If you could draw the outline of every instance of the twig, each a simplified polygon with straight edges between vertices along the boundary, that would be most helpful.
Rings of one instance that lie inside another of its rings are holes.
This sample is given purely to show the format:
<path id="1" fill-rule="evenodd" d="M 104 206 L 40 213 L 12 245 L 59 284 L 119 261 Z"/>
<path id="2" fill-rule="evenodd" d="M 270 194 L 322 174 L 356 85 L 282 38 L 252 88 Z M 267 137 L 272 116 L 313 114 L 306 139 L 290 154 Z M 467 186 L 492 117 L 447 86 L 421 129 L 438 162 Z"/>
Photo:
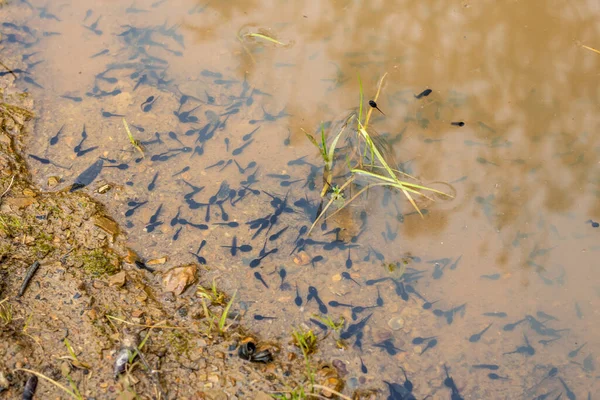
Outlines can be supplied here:
<path id="1" fill-rule="evenodd" d="M 600 54 L 600 51 L 596 49 L 582 44 L 581 47 L 585 48 L 585 49 L 589 50 L 598 54 Z"/>
<path id="2" fill-rule="evenodd" d="M 25 292 L 27 288 L 30 281 L 40 265 L 39 261 L 35 261 L 29 268 L 27 271 L 23 284 L 22 284 L 17 297 L 21 297 Z"/>
<path id="3" fill-rule="evenodd" d="M 14 179 L 16 175 L 13 175 L 10 182 L 8 187 L 7 188 L 0 196 L 0 205 L 2 199 L 8 192 L 11 188 L 14 182 Z"/>
<path id="4" fill-rule="evenodd" d="M 0 62 L 0 65 L 6 69 L 10 74 L 14 76 L 15 79 L 18 79 L 17 75 L 8 67 L 4 64 L 5 63 Z"/>
<path id="5" fill-rule="evenodd" d="M 324 386 L 316 384 L 313 385 L 313 388 L 321 389 L 322 391 L 326 391 L 331 393 L 329 394 L 333 394 L 345 400 L 352 400 L 351 398 L 344 395 L 338 392 L 331 388 Z"/>
<path id="6" fill-rule="evenodd" d="M 163 326 L 162 324 L 168 322 L 165 320 L 161 321 L 153 325 L 139 324 L 127 321 L 123 319 L 109 315 L 106 315 L 106 318 L 110 320 L 110 321 L 115 320 L 126 324 L 131 326 L 147 328 L 171 329 L 180 329 L 187 330 L 191 328 L 176 326 Z"/>

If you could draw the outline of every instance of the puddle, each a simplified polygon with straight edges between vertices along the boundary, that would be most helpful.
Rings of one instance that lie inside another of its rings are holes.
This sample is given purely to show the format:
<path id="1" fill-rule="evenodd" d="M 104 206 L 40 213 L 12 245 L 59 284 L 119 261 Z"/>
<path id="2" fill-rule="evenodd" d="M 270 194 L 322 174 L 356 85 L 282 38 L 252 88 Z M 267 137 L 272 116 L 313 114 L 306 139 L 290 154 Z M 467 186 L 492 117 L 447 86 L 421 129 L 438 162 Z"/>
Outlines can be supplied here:
<path id="1" fill-rule="evenodd" d="M 293 327 L 305 323 L 320 332 L 315 315 L 346 319 L 346 328 L 321 341 L 321 357 L 344 360 L 348 371 L 346 392 L 372 386 L 388 391 L 385 381 L 404 383 L 404 368 L 417 396 L 447 397 L 450 391 L 445 364 L 463 398 L 515 398 L 574 392 L 581 397 L 599 391 L 595 370 L 600 343 L 595 331 L 600 292 L 595 262 L 599 248 L 600 193 L 597 77 L 600 56 L 579 45 L 594 46 L 597 8 L 593 2 L 575 1 L 562 4 L 473 2 L 447 5 L 432 1 L 400 5 L 394 2 L 307 2 L 299 4 L 244 1 L 208 3 L 139 1 L 129 5 L 85 1 L 43 5 L 34 1 L 3 9 L 2 46 L 25 46 L 27 73 L 18 73 L 20 85 L 36 97 L 38 119 L 25 147 L 35 183 L 48 190 L 67 189 L 80 180 L 125 228 L 131 245 L 146 259 L 171 256 L 166 266 L 203 260 L 210 269 L 202 281 L 217 280 L 224 289 L 237 290 L 247 324 L 267 337 L 288 338 Z M 454 200 L 422 204 L 427 211 L 422 220 L 400 193 L 374 188 L 314 232 L 304 246 L 308 265 L 293 262 L 300 229 L 313 223 L 322 187 L 322 160 L 303 132 L 315 133 L 359 106 L 359 73 L 367 101 L 375 96 L 378 81 L 387 71 L 388 75 L 370 124 L 390 142 L 403 169 L 437 188 L 456 192 Z M 144 157 L 131 145 L 120 116 L 125 116 L 134 137 L 143 144 Z M 282 44 L 244 34 L 265 34 Z M 61 177 L 57 187 L 48 188 L 50 177 Z M 345 339 L 345 350 L 335 347 L 339 337 Z M 107 184 L 112 188 L 100 195 L 97 189 Z M 476 368 L 485 363 L 498 369 Z"/>

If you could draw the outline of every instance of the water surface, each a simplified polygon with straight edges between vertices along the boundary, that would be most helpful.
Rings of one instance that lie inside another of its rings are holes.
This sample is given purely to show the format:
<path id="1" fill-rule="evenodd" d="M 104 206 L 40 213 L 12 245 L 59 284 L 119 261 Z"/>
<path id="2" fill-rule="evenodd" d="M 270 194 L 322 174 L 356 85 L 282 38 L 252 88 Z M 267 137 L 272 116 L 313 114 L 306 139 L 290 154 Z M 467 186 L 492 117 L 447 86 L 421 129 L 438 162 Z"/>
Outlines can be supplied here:
<path id="1" fill-rule="evenodd" d="M 600 240 L 599 113 L 598 69 L 600 56 L 579 46 L 598 47 L 598 5 L 590 1 L 468 2 L 318 1 L 302 2 L 249 0 L 229 2 L 54 2 L 47 4 L 33 1 L 2 9 L 2 46 L 24 46 L 28 73 L 19 74 L 19 83 L 37 98 L 37 120 L 26 145 L 26 152 L 53 162 L 45 165 L 29 157 L 34 179 L 44 189 L 50 176 L 60 176 L 63 182 L 51 191 L 70 187 L 81 173 L 103 157 L 100 175 L 84 189 L 101 201 L 125 228 L 132 245 L 146 260 L 170 255 L 168 266 L 205 258 L 208 269 L 201 282 L 216 279 L 225 290 L 237 290 L 246 323 L 267 337 L 288 340 L 292 328 L 305 324 L 320 332 L 311 320 L 324 312 L 315 299 L 307 301 L 310 285 L 316 289 L 331 318 L 345 317 L 348 326 L 370 315 L 360 340 L 353 334 L 342 351 L 335 346 L 336 333 L 321 342 L 319 357 L 347 361 L 347 394 L 358 388 L 387 388 L 383 381 L 404 383 L 403 367 L 412 381 L 417 397 L 449 398 L 451 390 L 443 384 L 446 364 L 464 398 L 532 398 L 554 390 L 554 398 L 569 387 L 580 398 L 600 392 L 595 370 L 600 343 L 596 334 L 600 291 L 596 267 Z M 399 193 L 376 189 L 315 230 L 304 250 L 319 261 L 301 267 L 292 260 L 299 229 L 312 223 L 322 187 L 322 161 L 302 130 L 314 134 L 322 123 L 336 121 L 358 107 L 360 75 L 368 104 L 382 75 L 388 74 L 378 105 L 386 116 L 374 112 L 371 126 L 390 141 L 403 168 L 428 184 L 448 182 L 456 194 L 454 200 L 420 203 L 427 212 L 422 220 Z M 144 159 L 130 144 L 120 117 L 108 114 L 124 115 L 146 150 Z M 374 280 L 399 277 L 400 269 L 390 272 L 389 263 L 405 264 L 408 272 L 398 281 L 414 291 L 388 280 L 369 285 Z M 272 36 L 285 45 L 238 37 L 252 31 Z M 436 337 L 437 345 L 423 352 L 428 342 L 412 344 L 417 337 Z M 249 221 L 271 220 L 257 236 Z M 380 305 L 356 313 L 331 301 L 365 307 Z M 278 249 L 252 268 L 262 249 Z M 253 250 L 231 253 L 232 240 Z M 473 368 L 477 364 L 496 364 L 498 371 Z M 107 182 L 113 189 L 101 195 L 96 190 Z M 335 240 L 335 227 L 343 228 L 334 247 L 325 245 Z M 414 97 L 430 87 L 430 96 Z M 544 379 L 555 366 L 557 376 Z M 361 372 L 361 358 L 369 372 Z M 287 272 L 282 286 L 280 270 Z"/>

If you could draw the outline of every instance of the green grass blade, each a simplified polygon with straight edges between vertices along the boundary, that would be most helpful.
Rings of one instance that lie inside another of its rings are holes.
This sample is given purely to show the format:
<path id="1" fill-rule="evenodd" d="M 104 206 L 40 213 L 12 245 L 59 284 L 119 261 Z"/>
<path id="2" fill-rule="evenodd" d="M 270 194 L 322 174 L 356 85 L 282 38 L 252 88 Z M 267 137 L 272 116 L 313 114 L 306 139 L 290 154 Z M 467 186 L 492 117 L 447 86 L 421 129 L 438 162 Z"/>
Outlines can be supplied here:
<path id="1" fill-rule="evenodd" d="M 312 144 L 314 144 L 319 150 L 320 148 L 320 147 L 315 138 L 307 132 L 304 131 L 304 132 L 306 136 Z"/>
<path id="2" fill-rule="evenodd" d="M 366 175 L 372 178 L 384 181 L 399 187 L 403 187 L 407 188 L 416 193 L 420 193 L 415 190 L 424 190 L 433 192 L 445 196 L 452 197 L 445 193 L 435 189 L 417 184 L 415 183 L 407 182 L 385 176 L 381 175 L 369 171 L 353 168 L 355 169 L 351 169 L 351 172 L 359 174 Z"/>
<path id="3" fill-rule="evenodd" d="M 382 77 L 379 82 L 377 91 L 373 101 L 377 102 L 384 80 L 387 75 L 387 71 Z M 373 108 L 369 106 L 369 112 L 368 110 L 367 115 L 364 123 L 364 127 L 366 128 L 370 120 L 371 114 L 372 116 Z"/>
<path id="4" fill-rule="evenodd" d="M 281 42 L 269 36 L 263 34 L 257 33 L 248 33 L 243 36 L 245 37 L 249 37 L 262 39 L 272 43 L 284 46 L 284 43 Z"/>
<path id="5" fill-rule="evenodd" d="M 325 129 L 323 123 L 321 123 L 321 145 L 323 150 L 324 148 L 324 151 L 327 151 L 326 140 L 325 133 Z"/>
<path id="6" fill-rule="evenodd" d="M 140 142 L 134 138 L 131 132 L 128 124 L 125 119 L 126 118 L 122 118 L 122 120 L 130 141 L 133 146 L 140 152 L 143 158 L 145 158 L 145 156 L 143 150 L 142 150 Z"/>
<path id="7" fill-rule="evenodd" d="M 67 338 L 65 338 L 64 341 L 64 343 L 71 357 L 75 360 L 77 360 L 77 357 L 74 350 L 71 345 Z"/>
<path id="8" fill-rule="evenodd" d="M 310 235 L 311 232 L 318 222 L 323 216 L 327 210 L 335 200 L 332 197 L 327 204 L 323 209 L 319 215 L 318 215 L 308 231 L 307 236 Z M 338 190 L 342 191 L 349 185 L 354 181 L 354 177 L 352 175 Z M 345 206 L 345 205 L 341 207 L 342 208 L 346 207 Z"/>
<path id="9" fill-rule="evenodd" d="M 335 150 L 339 139 L 345 130 L 343 128 L 336 136 L 332 142 L 330 146 L 329 150 L 327 154 L 327 157 L 330 163 L 329 168 L 330 169 L 331 169 L 335 154 Z"/>
<path id="10" fill-rule="evenodd" d="M 225 308 L 220 318 L 219 323 L 219 332 L 223 332 L 228 315 L 230 309 L 234 301 L 237 291 L 238 290 L 236 290 L 228 303 Z"/>
<path id="11" fill-rule="evenodd" d="M 363 88 L 362 81 L 360 77 L 360 73 L 358 74 L 359 88 L 359 114 L 358 123 L 360 127 L 360 125 L 362 120 L 363 112 L 363 103 L 364 99 L 363 94 Z"/>
<path id="12" fill-rule="evenodd" d="M 204 311 L 205 317 L 208 320 L 209 324 L 209 331 L 212 331 L 214 326 L 214 320 L 213 316 L 208 308 L 206 301 L 206 300 L 203 296 L 201 300 L 202 302 L 202 306 Z"/>
<path id="13" fill-rule="evenodd" d="M 312 135 L 302 129 L 302 130 L 311 143 L 317 148 L 325 163 L 327 164 L 331 161 L 328 156 L 327 153 L 327 148 L 320 145 Z"/>

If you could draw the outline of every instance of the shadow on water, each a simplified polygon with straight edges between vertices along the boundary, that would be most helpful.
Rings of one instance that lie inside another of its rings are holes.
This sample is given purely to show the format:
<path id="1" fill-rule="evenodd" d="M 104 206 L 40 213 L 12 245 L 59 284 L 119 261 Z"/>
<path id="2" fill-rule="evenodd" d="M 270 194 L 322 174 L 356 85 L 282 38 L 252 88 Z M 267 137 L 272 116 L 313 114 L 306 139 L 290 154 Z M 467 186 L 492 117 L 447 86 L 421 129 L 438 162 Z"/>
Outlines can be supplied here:
<path id="1" fill-rule="evenodd" d="M 2 10 L 1 45 L 25 48 L 21 67 L 12 67 L 21 85 L 40 99 L 35 128 L 25 144 L 35 180 L 45 189 L 51 176 L 62 178 L 57 190 L 77 184 L 105 203 L 126 229 L 133 247 L 146 259 L 172 255 L 168 265 L 198 260 L 210 266 L 203 280 L 217 279 L 225 289 L 238 290 L 241 308 L 249 324 L 269 337 L 288 337 L 292 326 L 307 325 L 325 336 L 322 316 L 346 319 L 345 329 L 326 338 L 320 347 L 323 358 L 341 359 L 348 370 L 346 391 L 375 386 L 399 398 L 432 396 L 436 398 L 532 398 L 548 393 L 580 396 L 600 392 L 594 371 L 600 343 L 595 331 L 600 292 L 595 265 L 599 247 L 600 194 L 597 73 L 600 56 L 579 46 L 596 46 L 598 9 L 592 1 L 544 2 L 354 2 L 320 1 L 273 4 L 265 1 L 206 2 L 137 2 L 132 6 L 84 1 L 43 5 L 31 0 Z M 372 124 L 392 146 L 402 170 L 420 177 L 424 183 L 447 182 L 457 191 L 455 200 L 426 204 L 423 220 L 397 192 L 374 190 L 306 237 L 317 210 L 322 183 L 322 162 L 300 128 L 312 134 L 358 105 L 358 73 L 364 82 L 366 108 L 380 77 L 388 71 L 388 80 L 377 103 L 382 112 L 373 114 Z M 120 116 L 125 116 L 145 155 L 131 146 Z M 283 44 L 238 35 L 251 32 L 269 35 Z M 580 352 L 572 353 L 582 343 L 588 343 Z M 113 189 L 97 193 L 107 183 Z"/>

